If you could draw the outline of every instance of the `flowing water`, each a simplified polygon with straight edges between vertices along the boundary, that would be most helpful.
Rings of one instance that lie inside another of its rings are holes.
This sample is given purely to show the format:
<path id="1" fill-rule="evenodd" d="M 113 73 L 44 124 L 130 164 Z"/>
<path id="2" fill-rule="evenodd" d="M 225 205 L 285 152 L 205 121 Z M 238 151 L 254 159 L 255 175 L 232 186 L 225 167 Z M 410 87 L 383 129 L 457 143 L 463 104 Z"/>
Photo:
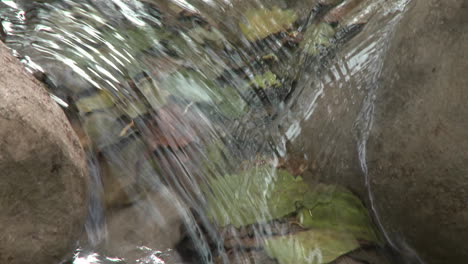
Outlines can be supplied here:
<path id="1" fill-rule="evenodd" d="M 83 238 L 78 242 L 72 264 L 102 263 L 375 263 L 352 256 L 353 251 L 375 256 L 377 263 L 394 263 L 386 248 L 393 247 L 374 210 L 372 191 L 368 186 L 367 208 L 337 180 L 331 183 L 320 174 L 311 173 L 316 163 L 325 162 L 330 153 L 339 151 L 340 138 L 347 133 L 358 143 L 350 147 L 359 157 L 364 185 L 368 182 L 366 164 L 366 138 L 372 126 L 373 101 L 389 38 L 410 0 L 284 1 L 280 0 L 168 1 L 136 0 L 74 0 L 52 1 L 0 0 L 0 37 L 35 76 L 47 85 L 51 97 L 63 107 L 87 152 L 92 183 L 88 222 Z M 318 131 L 317 142 L 307 143 L 311 131 Z M 339 127 L 329 127 L 334 120 L 342 120 Z"/>

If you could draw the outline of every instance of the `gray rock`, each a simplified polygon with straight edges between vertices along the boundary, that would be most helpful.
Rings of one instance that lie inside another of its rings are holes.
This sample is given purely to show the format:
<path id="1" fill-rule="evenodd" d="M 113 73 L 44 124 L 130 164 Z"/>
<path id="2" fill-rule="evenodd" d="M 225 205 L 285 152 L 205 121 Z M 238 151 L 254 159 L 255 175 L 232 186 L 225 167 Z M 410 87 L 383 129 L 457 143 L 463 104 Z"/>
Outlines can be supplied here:
<path id="1" fill-rule="evenodd" d="M 407 245 L 414 248 L 424 261 L 431 264 L 464 263 L 468 262 L 468 250 L 466 244 L 468 235 L 468 103 L 468 5 L 466 0 L 437 1 L 433 0 L 414 0 L 411 4 L 411 8 L 399 25 L 390 43 L 390 47 L 383 69 L 380 89 L 377 95 L 374 127 L 371 131 L 367 149 L 369 176 L 376 208 L 383 226 L 394 243 Z"/>
<path id="2" fill-rule="evenodd" d="M 75 134 L 61 109 L 48 95 L 43 86 L 24 70 L 22 65 L 13 57 L 5 46 L 0 43 L 0 211 L 0 263 L 17 264 L 43 263 L 48 264 L 58 263 L 71 254 L 83 229 L 87 206 L 88 179 L 84 153 Z"/>

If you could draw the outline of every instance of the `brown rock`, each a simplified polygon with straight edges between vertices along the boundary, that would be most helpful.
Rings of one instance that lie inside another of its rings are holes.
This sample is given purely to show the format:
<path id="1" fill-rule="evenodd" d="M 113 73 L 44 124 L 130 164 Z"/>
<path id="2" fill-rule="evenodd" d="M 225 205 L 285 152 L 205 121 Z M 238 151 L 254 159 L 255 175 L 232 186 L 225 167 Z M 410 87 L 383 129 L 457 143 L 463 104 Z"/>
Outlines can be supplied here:
<path id="1" fill-rule="evenodd" d="M 63 258 L 72 253 L 77 239 L 82 231 L 86 213 L 88 180 L 84 153 L 62 110 L 51 99 L 42 85 L 24 70 L 22 65 L 13 57 L 5 46 L 0 43 L 0 169 L 1 176 L 0 185 L 0 263 L 17 264 L 43 263 L 48 264 L 59 263 Z"/>
<path id="2" fill-rule="evenodd" d="M 175 195 L 166 188 L 161 186 L 159 190 L 134 203 L 130 206 L 122 208 L 116 208 L 108 211 L 106 217 L 106 238 L 97 246 L 96 250 L 108 256 L 123 258 L 129 263 L 139 263 L 147 253 L 145 249 L 150 249 L 153 251 L 159 251 L 170 254 L 172 260 L 166 263 L 178 263 L 179 256 L 173 249 L 182 236 L 181 229 L 185 218 L 188 213 L 187 209 Z"/>
<path id="3" fill-rule="evenodd" d="M 301 122 L 301 135 L 293 142 L 291 150 L 298 153 L 305 152 L 310 163 L 306 179 L 317 178 L 322 181 L 346 185 L 366 200 L 370 208 L 372 200 L 381 224 L 392 244 L 414 258 L 408 258 L 409 263 L 423 261 L 430 264 L 455 263 L 467 263 L 468 251 L 465 246 L 468 236 L 468 118 L 468 78 L 466 72 L 468 68 L 468 3 L 464 0 L 437 1 L 433 0 L 409 0 L 408 11 L 403 14 L 401 21 L 383 19 L 381 14 L 374 16 L 361 33 L 341 50 L 320 76 L 305 85 L 310 87 L 323 86 L 320 95 L 313 101 L 317 91 L 309 89 L 297 99 L 296 107 L 307 107 L 301 112 L 311 111 L 311 116 Z M 365 172 L 367 165 L 371 194 L 369 198 Z M 371 126 L 365 121 L 370 116 L 373 121 Z M 323 81 L 327 75 L 331 81 Z"/>
<path id="4" fill-rule="evenodd" d="M 368 159 L 369 175 L 376 207 L 384 227 L 395 244 L 402 243 L 414 248 L 424 261 L 431 264 L 460 263 L 468 263 L 468 250 L 466 246 L 468 239 L 468 106 L 468 15 L 468 5 L 466 0 L 437 1 L 433 0 L 414 0 L 411 8 L 399 25 L 391 42 L 382 77 L 380 91 L 377 95 L 375 125 L 371 131 L 368 147 Z"/>
<path id="5" fill-rule="evenodd" d="M 334 56 L 324 59 L 323 66 L 311 65 L 304 68 L 303 78 L 299 80 L 299 86 L 305 88 L 292 98 L 293 115 L 300 124 L 300 134 L 292 137 L 292 143 L 288 146 L 289 154 L 294 156 L 305 155 L 309 163 L 305 178 L 314 184 L 316 180 L 332 184 L 342 184 L 365 197 L 367 193 L 364 184 L 365 180 L 359 158 L 358 147 L 362 134 L 360 121 L 369 104 L 368 98 L 376 86 L 382 61 L 385 57 L 387 44 L 391 39 L 391 35 L 387 33 L 393 30 L 394 24 L 402 15 L 396 12 L 385 15 L 379 12 L 369 22 L 358 35 L 343 46 L 338 46 Z M 291 132 L 293 131 L 294 125 L 290 125 Z"/>

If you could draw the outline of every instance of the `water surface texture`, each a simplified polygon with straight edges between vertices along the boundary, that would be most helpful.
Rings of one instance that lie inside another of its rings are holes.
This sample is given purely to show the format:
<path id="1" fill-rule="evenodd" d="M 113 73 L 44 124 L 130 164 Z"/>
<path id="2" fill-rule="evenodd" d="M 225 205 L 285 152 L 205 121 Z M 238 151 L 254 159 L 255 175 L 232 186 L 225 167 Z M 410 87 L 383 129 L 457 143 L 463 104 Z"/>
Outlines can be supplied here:
<path id="1" fill-rule="evenodd" d="M 358 143 L 350 146 L 348 150 L 359 154 L 363 182 L 367 182 L 365 146 L 368 132 L 372 125 L 373 98 L 389 39 L 409 0 L 320 0 L 286 1 L 279 0 L 169 1 L 133 0 L 42 1 L 0 0 L 1 38 L 36 77 L 46 83 L 51 97 L 62 106 L 88 154 L 89 166 L 93 180 L 88 224 L 71 263 L 78 264 L 100 263 L 367 263 L 394 263 L 386 249 L 392 245 L 379 223 L 379 217 L 373 210 L 372 190 L 368 189 L 370 204 L 366 205 L 339 181 L 326 179 L 315 167 L 343 147 L 339 139 L 349 132 Z M 307 138 L 310 133 L 318 133 L 320 140 L 312 142 Z M 337 128 L 333 120 L 344 120 Z M 308 155 L 313 148 L 316 156 Z"/>

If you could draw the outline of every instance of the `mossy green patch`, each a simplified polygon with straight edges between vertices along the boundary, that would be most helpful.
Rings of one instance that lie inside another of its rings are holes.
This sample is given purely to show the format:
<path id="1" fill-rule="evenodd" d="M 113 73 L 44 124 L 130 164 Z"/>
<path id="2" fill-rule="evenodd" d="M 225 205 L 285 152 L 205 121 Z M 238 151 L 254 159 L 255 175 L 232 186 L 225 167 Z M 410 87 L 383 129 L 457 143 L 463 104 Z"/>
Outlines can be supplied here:
<path id="1" fill-rule="evenodd" d="M 200 72 L 192 70 L 181 70 L 177 72 L 172 74 L 161 81 L 159 85 L 163 91 L 175 96 L 187 99 L 187 100 L 195 102 L 207 102 L 212 103 L 214 98 L 219 92 L 218 90 L 220 89 L 216 83 L 210 80 Z"/>

